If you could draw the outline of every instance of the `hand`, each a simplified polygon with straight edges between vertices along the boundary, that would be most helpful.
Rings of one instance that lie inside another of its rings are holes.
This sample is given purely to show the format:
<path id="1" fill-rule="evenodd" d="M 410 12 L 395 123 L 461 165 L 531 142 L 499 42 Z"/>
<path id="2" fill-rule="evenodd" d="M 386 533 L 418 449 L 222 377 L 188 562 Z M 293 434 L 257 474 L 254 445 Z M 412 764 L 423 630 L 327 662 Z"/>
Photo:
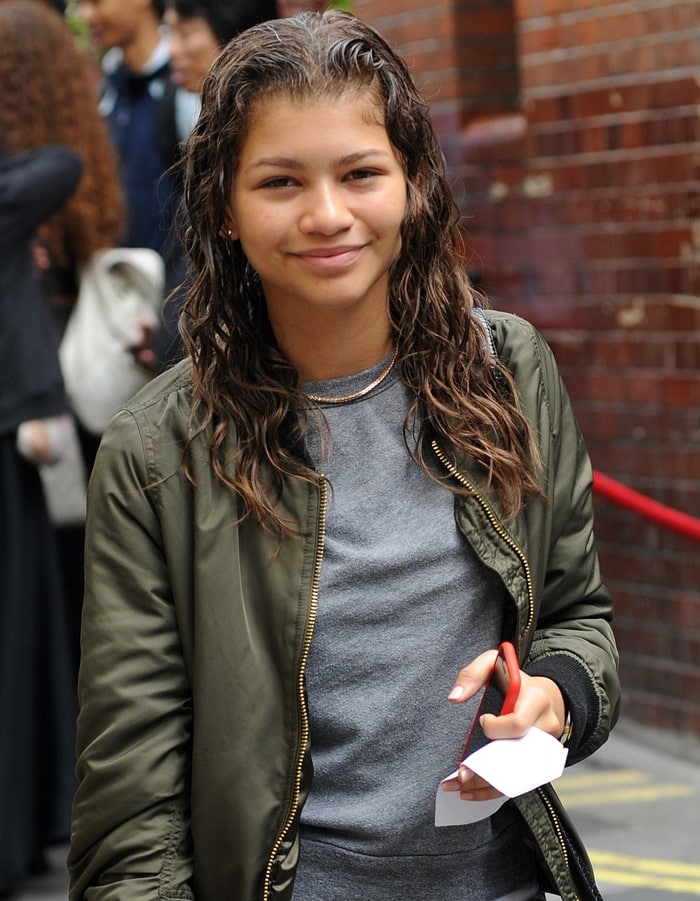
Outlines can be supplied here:
<path id="1" fill-rule="evenodd" d="M 137 364 L 150 372 L 155 372 L 158 364 L 158 360 L 155 348 L 155 330 L 152 324 L 143 321 L 138 324 L 139 330 L 135 338 L 129 345 L 127 349 L 132 355 Z"/>
<path id="2" fill-rule="evenodd" d="M 485 714 L 479 719 L 485 735 L 491 740 L 523 737 L 533 725 L 557 738 L 562 734 L 565 724 L 565 704 L 560 689 L 554 681 L 545 677 L 533 677 L 521 671 L 521 687 L 513 712 L 502 716 Z M 461 670 L 449 695 L 451 703 L 462 703 L 475 695 L 488 682 L 498 651 L 491 650 L 483 653 Z M 460 765 L 457 777 L 444 783 L 445 790 L 460 791 L 460 797 L 466 800 L 484 800 L 499 797 L 500 793 L 465 766 Z"/>
<path id="3" fill-rule="evenodd" d="M 36 273 L 40 276 L 49 270 L 51 265 L 51 259 L 47 248 L 36 239 L 31 246 L 31 251 L 34 268 Z"/>
<path id="4" fill-rule="evenodd" d="M 61 457 L 65 450 L 69 437 L 71 422 L 66 414 L 58 416 L 25 421 L 18 427 L 16 437 L 16 446 L 19 453 L 30 462 L 35 465 L 54 465 Z"/>

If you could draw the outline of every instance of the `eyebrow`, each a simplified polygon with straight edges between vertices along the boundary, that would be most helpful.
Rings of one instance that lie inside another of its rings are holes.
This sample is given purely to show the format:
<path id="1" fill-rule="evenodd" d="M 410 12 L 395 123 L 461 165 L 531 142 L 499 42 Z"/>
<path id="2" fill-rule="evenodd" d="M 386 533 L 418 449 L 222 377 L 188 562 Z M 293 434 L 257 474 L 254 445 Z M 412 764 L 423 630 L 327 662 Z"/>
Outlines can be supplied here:
<path id="1" fill-rule="evenodd" d="M 294 158 L 279 156 L 262 157 L 254 161 L 245 171 L 250 172 L 266 166 L 277 168 L 291 169 L 296 171 L 304 169 L 305 166 L 303 162 Z M 369 148 L 360 150 L 339 158 L 335 161 L 335 165 L 342 166 L 350 166 L 363 161 L 367 158 L 379 156 L 384 157 L 390 157 L 390 153 L 385 150 L 377 148 Z"/>

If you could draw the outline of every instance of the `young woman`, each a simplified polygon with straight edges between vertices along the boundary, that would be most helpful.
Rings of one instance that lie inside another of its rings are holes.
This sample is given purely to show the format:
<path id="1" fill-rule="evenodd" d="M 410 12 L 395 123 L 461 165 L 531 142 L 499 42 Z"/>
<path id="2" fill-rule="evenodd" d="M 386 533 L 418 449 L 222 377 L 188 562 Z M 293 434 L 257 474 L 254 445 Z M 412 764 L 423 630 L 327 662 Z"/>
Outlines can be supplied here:
<path id="1" fill-rule="evenodd" d="M 610 627 L 611 601 L 600 579 L 592 532 L 591 467 L 552 356 L 541 337 L 523 320 L 484 309 L 462 272 L 457 217 L 428 113 L 403 63 L 372 28 L 346 14 L 335 12 L 264 23 L 229 43 L 204 84 L 202 112 L 186 149 L 185 195 L 193 282 L 181 319 L 189 359 L 158 379 L 114 419 L 103 440 L 90 491 L 77 794 L 71 855 L 72 897 L 239 899 L 456 901 L 542 898 L 546 888 L 568 899 L 597 897 L 550 791 L 535 791 L 504 804 L 492 817 L 470 825 L 435 828 L 434 807 L 439 780 L 455 766 L 499 643 L 508 638 L 518 650 L 522 683 L 514 713 L 482 720 L 488 738 L 520 737 L 533 726 L 569 742 L 570 762 L 591 754 L 605 741 L 618 713 L 617 657 Z M 491 798 L 498 793 L 463 766 L 451 785 L 465 800 Z"/>

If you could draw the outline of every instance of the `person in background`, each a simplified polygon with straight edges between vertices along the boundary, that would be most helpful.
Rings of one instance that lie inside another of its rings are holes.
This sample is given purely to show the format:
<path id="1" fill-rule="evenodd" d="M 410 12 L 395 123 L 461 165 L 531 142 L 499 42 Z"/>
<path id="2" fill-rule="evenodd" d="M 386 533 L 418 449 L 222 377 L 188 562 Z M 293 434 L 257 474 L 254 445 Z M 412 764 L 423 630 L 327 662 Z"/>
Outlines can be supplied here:
<path id="1" fill-rule="evenodd" d="M 193 277 L 180 320 L 189 358 L 151 382 L 105 431 L 90 487 L 77 775 L 70 860 L 72 901 L 150 898 L 322 901 L 543 901 L 545 889 L 585 901 L 597 897 L 584 856 L 566 850 L 567 820 L 538 789 L 509 802 L 463 765 L 446 784 L 459 804 L 500 798 L 501 807 L 476 823 L 437 828 L 433 817 L 441 777 L 453 770 L 503 640 L 517 648 L 521 685 L 513 712 L 482 717 L 487 738 L 521 738 L 535 725 L 551 743 L 567 742 L 570 763 L 583 759 L 605 742 L 618 715 L 619 687 L 611 599 L 600 575 L 593 532 L 591 464 L 551 351 L 533 327 L 516 316 L 491 310 L 464 275 L 459 218 L 430 114 L 403 61 L 372 27 L 343 12 L 275 19 L 247 30 L 226 45 L 204 80 L 201 113 L 184 149 L 184 189 Z"/>
<path id="2" fill-rule="evenodd" d="M 164 88 L 158 111 L 157 126 L 163 148 L 176 148 L 189 133 L 199 113 L 201 84 L 211 65 L 225 43 L 246 28 L 276 16 L 274 0 L 165 0 L 164 22 L 167 28 L 170 56 L 171 78 Z M 183 355 L 177 327 L 177 322 L 183 295 L 182 286 L 186 277 L 186 258 L 175 231 L 166 260 L 166 298 L 160 328 L 144 327 L 132 350 L 138 363 L 151 370 L 166 368 Z M 179 198 L 179 187 L 174 185 L 175 193 Z"/>
<path id="3" fill-rule="evenodd" d="M 56 321 L 59 339 L 77 295 L 79 270 L 97 250 L 114 247 L 124 228 L 125 207 L 118 171 L 118 163 L 107 128 L 95 108 L 94 66 L 79 49 L 62 16 L 47 3 L 16 3 L 11 0 L 3 0 L 3 31 L 5 42 L 0 62 L 0 124 L 8 142 L 22 150 L 58 143 L 76 150 L 84 160 L 84 172 L 77 190 L 56 214 L 39 228 L 40 247 L 47 253 L 43 262 L 44 282 Z"/>
<path id="4" fill-rule="evenodd" d="M 38 227 L 56 212 L 77 188 L 84 166 L 75 151 L 57 145 L 23 149 L 0 127 L 0 498 L 0 571 L 3 580 L 0 595 L 0 865 L 0 896 L 4 897 L 40 863 L 43 849 L 51 842 L 67 840 L 73 784 L 74 665 L 70 655 L 68 629 L 58 557 L 37 464 L 53 462 L 62 452 L 54 427 L 67 412 L 53 326 L 34 264 L 32 246 Z M 0 41 L 11 41 L 5 22 L 16 13 L 17 4 L 0 4 Z"/>
<path id="5" fill-rule="evenodd" d="M 160 103 L 170 76 L 168 38 L 161 30 L 162 0 L 80 0 L 77 11 L 89 30 L 93 43 L 103 54 L 102 63 L 104 78 L 99 108 L 109 125 L 113 141 L 118 153 L 121 177 L 127 204 L 127 224 L 120 241 L 123 246 L 148 247 L 164 254 L 170 236 L 174 199 L 172 181 L 167 172 L 173 161 L 173 148 L 163 147 L 158 127 Z"/>
<path id="6" fill-rule="evenodd" d="M 0 5 L 0 37 L 4 51 L 0 57 L 0 126 L 8 146 L 19 153 L 58 143 L 80 154 L 84 170 L 77 188 L 53 215 L 39 225 L 34 252 L 35 265 L 39 268 L 44 294 L 52 314 L 57 345 L 76 299 L 81 269 L 96 251 L 114 247 L 124 227 L 124 201 L 118 176 L 117 161 L 106 125 L 97 111 L 93 65 L 79 49 L 62 16 L 41 0 L 4 0 Z M 83 591 L 82 572 L 84 529 L 79 525 L 57 528 L 76 670 L 77 666 L 79 622 Z M 86 466 L 90 466 L 98 444 L 96 437 L 80 431 Z"/>
<path id="7" fill-rule="evenodd" d="M 88 27 L 93 44 L 102 54 L 103 77 L 99 110 L 108 122 L 119 159 L 121 178 L 127 202 L 127 223 L 119 244 L 129 247 L 147 247 L 158 251 L 164 259 L 166 271 L 165 297 L 183 279 L 182 251 L 173 225 L 178 198 L 177 189 L 170 171 L 177 154 L 177 139 L 169 131 L 164 97 L 170 81 L 169 44 L 167 35 L 162 27 L 163 0 L 78 0 L 78 15 Z M 152 373 L 180 357 L 180 347 L 172 318 L 164 311 L 160 330 L 145 325 L 130 350 L 137 363 Z"/>
<path id="8" fill-rule="evenodd" d="M 196 106 L 189 111 L 195 116 L 188 121 L 180 121 L 178 128 L 181 141 L 188 135 L 199 111 L 199 96 L 204 78 L 225 44 L 242 31 L 254 25 L 276 17 L 276 8 L 274 0 L 165 0 L 164 20 L 169 34 L 173 84 L 197 98 Z"/>

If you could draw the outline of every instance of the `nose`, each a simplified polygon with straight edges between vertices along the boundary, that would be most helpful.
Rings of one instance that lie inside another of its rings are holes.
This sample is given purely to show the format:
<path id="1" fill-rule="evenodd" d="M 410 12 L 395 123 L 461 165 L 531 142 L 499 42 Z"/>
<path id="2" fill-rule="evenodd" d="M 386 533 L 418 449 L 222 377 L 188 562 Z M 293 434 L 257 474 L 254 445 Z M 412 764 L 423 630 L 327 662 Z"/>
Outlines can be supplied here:
<path id="1" fill-rule="evenodd" d="M 354 215 L 348 205 L 342 189 L 339 185 L 324 182 L 311 191 L 307 195 L 305 208 L 300 218 L 300 228 L 304 234 L 318 233 L 332 235 L 351 227 L 355 219 Z"/>
<path id="2" fill-rule="evenodd" d="M 174 30 L 169 33 L 168 44 L 171 67 L 177 69 L 181 64 L 184 53 L 184 49 L 182 41 Z"/>

